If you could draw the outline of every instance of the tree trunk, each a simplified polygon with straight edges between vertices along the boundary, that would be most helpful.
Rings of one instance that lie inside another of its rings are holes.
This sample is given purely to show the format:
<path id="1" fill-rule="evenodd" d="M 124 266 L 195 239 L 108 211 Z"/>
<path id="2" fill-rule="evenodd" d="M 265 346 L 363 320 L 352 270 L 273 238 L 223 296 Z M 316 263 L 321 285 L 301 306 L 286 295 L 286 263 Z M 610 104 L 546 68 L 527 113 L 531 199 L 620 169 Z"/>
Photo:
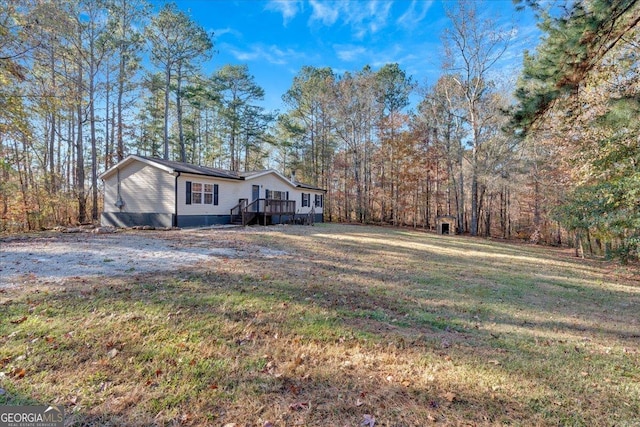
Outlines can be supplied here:
<path id="1" fill-rule="evenodd" d="M 236 153 L 237 149 L 236 144 L 237 143 L 236 139 L 238 131 L 237 106 L 237 97 L 234 91 L 232 101 L 232 122 L 230 140 L 231 166 L 232 171 L 239 171 L 239 159 Z"/>
<path id="2" fill-rule="evenodd" d="M 463 161 L 463 148 L 461 145 L 458 159 L 459 175 L 458 184 L 459 188 L 457 194 L 458 210 L 457 215 L 458 229 L 458 233 L 462 234 L 466 231 L 465 227 L 464 218 L 465 203 L 464 198 L 464 184 Z"/>
<path id="3" fill-rule="evenodd" d="M 92 197 L 92 202 L 91 217 L 94 222 L 98 219 L 98 191 L 97 168 L 97 145 L 96 136 L 95 113 L 95 104 L 94 100 L 95 94 L 95 76 L 96 72 L 95 55 L 95 39 L 92 28 L 90 43 L 89 89 L 90 125 L 91 151 L 91 175 Z"/>
<path id="4" fill-rule="evenodd" d="M 168 130 L 169 122 L 169 102 L 171 74 L 171 70 L 170 65 L 167 65 L 165 69 L 165 87 L 164 118 L 163 139 L 163 143 L 164 151 L 163 158 L 168 161 L 169 158 L 169 128 Z"/>
<path id="5" fill-rule="evenodd" d="M 579 257 L 583 259 L 585 258 L 583 245 L 581 233 L 580 231 L 576 231 L 575 234 L 575 251 L 576 257 Z"/>
<path id="6" fill-rule="evenodd" d="M 125 68 L 126 68 L 124 52 L 121 51 L 120 54 L 117 97 L 117 162 L 123 160 L 124 156 L 123 125 L 123 108 L 122 104 L 125 82 Z M 168 112 L 165 108 L 165 114 Z"/>
<path id="7" fill-rule="evenodd" d="M 176 100 L 177 116 L 178 128 L 180 151 L 180 162 L 186 162 L 186 150 L 184 138 L 183 125 L 182 115 L 183 115 L 181 99 L 182 66 L 182 65 L 178 64 L 176 76 Z"/>
<path id="8" fill-rule="evenodd" d="M 106 74 L 105 89 L 105 143 L 104 162 L 105 170 L 110 167 L 110 159 L 111 155 L 110 144 L 109 123 L 110 117 L 110 81 L 109 64 L 107 64 Z"/>
<path id="9" fill-rule="evenodd" d="M 479 132 L 474 103 L 470 101 L 470 122 L 473 132 L 473 142 L 471 168 L 472 172 L 471 181 L 471 220 L 470 233 L 473 237 L 478 235 L 479 219 L 478 181 L 478 151 L 480 142 L 479 139 Z"/>
<path id="10" fill-rule="evenodd" d="M 75 187 L 78 204 L 78 221 L 81 223 L 85 222 L 86 218 L 86 203 L 84 182 L 85 178 L 84 169 L 83 142 L 83 130 L 82 101 L 83 93 L 82 86 L 83 86 L 81 57 L 79 55 L 78 64 L 77 89 L 78 92 L 76 112 L 77 116 L 76 151 L 76 160 Z"/>
<path id="11" fill-rule="evenodd" d="M 50 194 L 54 194 L 56 190 L 55 163 L 54 158 L 55 146 L 56 124 L 56 115 L 55 111 L 51 111 L 51 124 L 49 146 L 49 171 L 50 181 L 48 190 Z M 56 83 L 55 60 L 53 47 L 50 47 L 50 60 L 52 80 L 51 84 L 54 91 L 56 90 Z"/>

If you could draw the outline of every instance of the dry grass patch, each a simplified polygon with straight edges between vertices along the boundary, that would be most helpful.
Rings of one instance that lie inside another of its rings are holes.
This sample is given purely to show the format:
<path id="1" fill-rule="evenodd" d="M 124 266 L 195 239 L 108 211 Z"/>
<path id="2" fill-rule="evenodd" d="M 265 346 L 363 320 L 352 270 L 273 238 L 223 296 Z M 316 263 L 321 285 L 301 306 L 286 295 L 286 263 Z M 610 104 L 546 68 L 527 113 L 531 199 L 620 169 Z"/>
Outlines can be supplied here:
<path id="1" fill-rule="evenodd" d="M 472 425 L 640 425 L 640 283 L 637 269 L 597 261 L 580 262 L 561 250 L 379 228 L 321 224 L 314 227 L 277 227 L 219 231 L 187 231 L 143 235 L 172 240 L 175 245 L 234 249 L 239 256 L 213 258 L 179 272 L 67 279 L 67 283 L 28 285 L 0 290 L 0 337 L 1 405 L 34 402 L 63 404 L 72 415 L 70 425 L 152 425 L 323 426 L 356 426 L 375 417 L 375 426 Z"/>

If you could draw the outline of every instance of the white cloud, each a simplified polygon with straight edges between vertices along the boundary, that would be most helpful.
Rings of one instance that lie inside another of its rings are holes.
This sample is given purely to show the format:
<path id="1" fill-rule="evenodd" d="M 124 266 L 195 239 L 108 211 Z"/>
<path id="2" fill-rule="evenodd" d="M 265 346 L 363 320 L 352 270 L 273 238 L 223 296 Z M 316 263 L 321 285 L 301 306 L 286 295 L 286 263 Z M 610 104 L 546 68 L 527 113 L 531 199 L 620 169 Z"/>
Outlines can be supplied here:
<path id="1" fill-rule="evenodd" d="M 392 2 L 386 1 L 369 1 L 366 14 L 358 14 L 356 23 L 362 27 L 362 31 L 364 31 L 363 36 L 366 34 L 367 30 L 372 34 L 376 33 L 387 26 L 390 10 L 391 10 Z"/>
<path id="2" fill-rule="evenodd" d="M 370 61 L 372 66 L 377 69 L 387 64 L 391 64 L 396 63 L 409 74 L 415 74 L 415 71 L 409 72 L 409 68 L 416 69 L 415 64 L 423 60 L 424 56 L 422 53 L 423 47 L 417 44 L 409 46 L 399 43 L 395 43 L 375 52 Z"/>
<path id="3" fill-rule="evenodd" d="M 212 30 L 214 34 L 215 37 L 220 37 L 226 34 L 230 34 L 235 36 L 237 37 L 241 37 L 242 35 L 240 32 L 234 29 L 227 27 L 226 28 L 214 29 Z"/>
<path id="4" fill-rule="evenodd" d="M 285 26 L 297 15 L 301 8 L 299 1 L 289 0 L 270 0 L 267 4 L 264 9 L 270 11 L 281 13 L 283 18 L 283 25 Z"/>
<path id="5" fill-rule="evenodd" d="M 415 28 L 426 16 L 429 10 L 433 4 L 433 0 L 412 0 L 412 1 L 408 9 L 397 19 L 397 23 L 402 26 L 406 28 L 411 29 Z"/>
<path id="6" fill-rule="evenodd" d="M 376 48 L 368 48 L 363 46 L 352 44 L 334 44 L 333 48 L 338 58 L 347 62 L 353 62 L 358 61 L 363 63 L 367 63 L 375 68 L 379 68 L 386 64 L 398 63 L 402 69 L 409 64 L 415 63 L 423 58 L 423 55 L 419 54 L 423 47 L 414 46 L 416 50 L 398 43 L 387 46 L 382 49 Z"/>
<path id="7" fill-rule="evenodd" d="M 244 62 L 249 62 L 258 61 L 265 62 L 276 65 L 286 65 L 292 59 L 303 58 L 304 54 L 297 52 L 292 49 L 282 49 L 275 45 L 253 44 L 247 50 L 242 50 L 234 46 L 225 43 L 221 48 L 228 52 L 238 60 Z"/>
<path id="8" fill-rule="evenodd" d="M 360 59 L 364 56 L 369 56 L 367 49 L 361 46 L 347 45 L 334 45 L 335 52 L 338 58 L 344 61 L 354 61 Z"/>
<path id="9" fill-rule="evenodd" d="M 330 2 L 325 2 L 321 0 L 309 0 L 312 8 L 312 14 L 309 21 L 311 23 L 319 22 L 326 26 L 332 26 L 339 20 L 351 27 L 354 37 L 360 39 L 364 38 L 367 34 L 375 34 L 383 28 L 387 26 L 392 3 L 388 0 L 348 1 Z"/>
<path id="10" fill-rule="evenodd" d="M 312 9 L 312 14 L 309 21 L 319 21 L 326 26 L 330 26 L 334 24 L 338 18 L 340 9 L 342 9 L 344 3 L 329 3 L 323 2 L 316 0 L 310 0 L 310 4 Z"/>

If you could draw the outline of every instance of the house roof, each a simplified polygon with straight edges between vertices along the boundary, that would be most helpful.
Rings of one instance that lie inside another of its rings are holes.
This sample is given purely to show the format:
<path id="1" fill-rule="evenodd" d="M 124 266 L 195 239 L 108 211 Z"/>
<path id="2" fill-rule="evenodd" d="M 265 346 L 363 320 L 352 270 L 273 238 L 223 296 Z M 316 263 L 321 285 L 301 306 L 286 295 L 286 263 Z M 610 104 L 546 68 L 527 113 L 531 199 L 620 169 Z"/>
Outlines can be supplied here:
<path id="1" fill-rule="evenodd" d="M 220 169 L 194 165 L 186 163 L 166 160 L 162 159 L 137 156 L 151 162 L 160 164 L 172 169 L 177 172 L 194 174 L 222 178 L 241 180 L 244 178 L 236 172 Z"/>
<path id="2" fill-rule="evenodd" d="M 307 184 L 302 183 L 295 181 L 293 182 L 295 186 L 300 188 L 314 190 L 321 191 L 325 191 L 327 190 Z"/>
<path id="3" fill-rule="evenodd" d="M 130 155 L 100 175 L 99 179 L 104 179 L 110 176 L 120 168 L 129 164 L 135 161 L 139 161 L 159 168 L 167 172 L 172 174 L 176 172 L 236 180 L 251 180 L 269 174 L 275 174 L 286 182 L 295 187 L 319 191 L 325 191 L 324 189 L 316 187 L 293 180 L 288 179 L 277 171 L 272 169 L 248 172 L 237 172 L 221 169 L 195 165 L 187 163 L 173 161 L 156 158 L 134 155 Z"/>
<path id="4" fill-rule="evenodd" d="M 288 183 L 296 187 L 306 189 L 320 191 L 325 191 L 324 189 L 307 184 L 299 182 L 293 178 L 289 179 L 287 178 L 277 171 L 272 169 L 265 170 L 248 172 L 240 172 L 239 175 L 244 177 L 247 180 L 257 178 L 264 175 L 269 174 L 275 174 Z"/>

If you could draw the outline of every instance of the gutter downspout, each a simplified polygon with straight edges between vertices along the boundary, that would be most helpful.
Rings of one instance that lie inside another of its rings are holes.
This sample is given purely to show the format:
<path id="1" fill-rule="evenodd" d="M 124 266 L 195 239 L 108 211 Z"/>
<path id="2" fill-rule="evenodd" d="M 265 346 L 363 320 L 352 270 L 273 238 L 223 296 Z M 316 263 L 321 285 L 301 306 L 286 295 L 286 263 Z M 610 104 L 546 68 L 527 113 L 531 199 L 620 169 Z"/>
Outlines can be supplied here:
<path id="1" fill-rule="evenodd" d="M 174 209 L 174 219 L 173 223 L 174 227 L 178 227 L 178 178 L 180 177 L 181 173 L 182 172 L 178 171 L 176 176 L 175 177 L 174 201 L 175 208 Z"/>
<path id="2" fill-rule="evenodd" d="M 121 196 L 121 188 L 120 169 L 118 168 L 116 169 L 117 175 L 117 195 L 115 205 L 121 213 L 125 204 Z"/>

